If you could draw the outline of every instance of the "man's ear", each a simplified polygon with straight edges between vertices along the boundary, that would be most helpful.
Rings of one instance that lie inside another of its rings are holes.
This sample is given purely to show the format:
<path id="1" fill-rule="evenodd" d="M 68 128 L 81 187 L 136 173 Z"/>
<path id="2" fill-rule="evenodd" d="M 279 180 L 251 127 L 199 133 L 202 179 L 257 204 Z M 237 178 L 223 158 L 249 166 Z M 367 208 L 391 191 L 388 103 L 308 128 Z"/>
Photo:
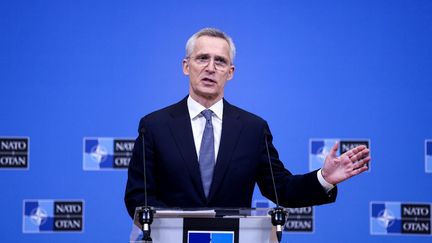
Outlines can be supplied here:
<path id="1" fill-rule="evenodd" d="M 231 65 L 229 71 L 228 72 L 228 76 L 227 80 L 231 80 L 233 77 L 235 69 L 235 66 L 233 65 Z"/>
<path id="2" fill-rule="evenodd" d="M 187 59 L 183 59 L 182 64 L 183 73 L 186 75 L 189 75 L 189 64 Z"/>

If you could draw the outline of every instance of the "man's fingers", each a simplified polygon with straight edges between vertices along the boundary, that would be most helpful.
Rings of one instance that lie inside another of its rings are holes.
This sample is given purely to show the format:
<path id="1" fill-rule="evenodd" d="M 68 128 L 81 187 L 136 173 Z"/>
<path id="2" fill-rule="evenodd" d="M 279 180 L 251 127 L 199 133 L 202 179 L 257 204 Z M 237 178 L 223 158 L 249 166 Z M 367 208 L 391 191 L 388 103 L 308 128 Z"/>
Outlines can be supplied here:
<path id="1" fill-rule="evenodd" d="M 366 166 L 362 166 L 362 167 L 352 170 L 353 171 L 349 174 L 352 176 L 358 175 L 359 174 L 368 170 L 368 167 Z"/>
<path id="2" fill-rule="evenodd" d="M 369 149 L 368 149 L 363 145 L 362 145 L 346 152 L 345 155 L 348 156 L 353 163 L 359 160 L 368 156 L 369 156 Z"/>
<path id="3" fill-rule="evenodd" d="M 354 156 L 359 153 L 363 152 L 363 151 L 368 148 L 364 145 L 360 145 L 344 153 L 344 155 L 348 156 L 350 158 Z"/>
<path id="4" fill-rule="evenodd" d="M 354 164 L 354 168 L 352 169 L 356 170 L 359 169 L 363 167 L 367 167 L 366 168 L 368 167 L 366 166 L 370 161 L 371 157 L 370 159 L 370 156 L 368 156 L 359 160 L 355 163 Z"/>
<path id="5" fill-rule="evenodd" d="M 358 153 L 354 156 L 352 157 L 352 161 L 355 162 L 360 160 L 369 156 L 369 149 L 365 148 L 367 149 L 365 149 Z"/>
<path id="6" fill-rule="evenodd" d="M 333 146 L 330 151 L 330 155 L 334 157 L 336 157 L 336 154 L 338 150 L 339 144 L 339 142 L 336 142 Z"/>

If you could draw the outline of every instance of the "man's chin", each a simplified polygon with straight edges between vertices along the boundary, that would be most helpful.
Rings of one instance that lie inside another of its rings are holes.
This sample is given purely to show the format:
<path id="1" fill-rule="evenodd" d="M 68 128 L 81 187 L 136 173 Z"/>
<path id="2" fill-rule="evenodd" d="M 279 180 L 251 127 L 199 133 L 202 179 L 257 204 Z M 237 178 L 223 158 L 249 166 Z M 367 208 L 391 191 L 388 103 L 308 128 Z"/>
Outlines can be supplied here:
<path id="1" fill-rule="evenodd" d="M 197 95 L 202 97 L 208 100 L 213 100 L 218 98 L 220 94 L 220 93 L 217 92 L 213 90 L 201 90 L 198 92 L 196 92 Z"/>

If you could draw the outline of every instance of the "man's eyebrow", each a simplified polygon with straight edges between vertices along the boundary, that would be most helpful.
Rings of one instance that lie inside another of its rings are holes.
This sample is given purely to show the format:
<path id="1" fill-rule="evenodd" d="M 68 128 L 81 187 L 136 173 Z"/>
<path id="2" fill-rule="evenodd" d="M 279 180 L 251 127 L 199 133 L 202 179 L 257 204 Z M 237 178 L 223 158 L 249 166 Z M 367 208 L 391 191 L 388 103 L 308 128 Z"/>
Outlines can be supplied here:
<path id="1" fill-rule="evenodd" d="M 226 57 L 217 55 L 213 58 L 220 60 L 222 60 L 227 61 L 228 59 Z"/>
<path id="2" fill-rule="evenodd" d="M 197 54 L 196 57 L 209 57 L 210 55 L 206 53 L 200 53 L 202 54 Z"/>

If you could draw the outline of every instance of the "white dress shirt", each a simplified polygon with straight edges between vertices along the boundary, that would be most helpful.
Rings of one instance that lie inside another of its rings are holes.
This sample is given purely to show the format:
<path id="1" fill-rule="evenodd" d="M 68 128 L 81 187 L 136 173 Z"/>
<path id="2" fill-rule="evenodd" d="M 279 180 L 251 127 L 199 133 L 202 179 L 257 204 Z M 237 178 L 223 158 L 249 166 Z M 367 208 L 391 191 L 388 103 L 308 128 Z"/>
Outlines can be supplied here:
<path id="1" fill-rule="evenodd" d="M 193 99 L 189 96 L 187 100 L 187 104 L 190 117 L 195 146 L 198 160 L 199 158 L 199 154 L 201 143 L 202 138 L 205 126 L 206 120 L 201 113 L 206 108 Z M 222 127 L 223 107 L 223 99 L 222 99 L 207 109 L 213 110 L 212 118 L 212 122 L 214 135 L 215 157 L 215 162 L 217 157 L 221 138 Z M 334 186 L 326 181 L 323 177 L 320 169 L 317 173 L 317 177 L 320 183 L 327 192 L 334 188 Z"/>
<path id="2" fill-rule="evenodd" d="M 187 100 L 187 104 L 190 117 L 195 146 L 198 160 L 199 158 L 199 153 L 201 145 L 201 142 L 206 122 L 205 117 L 200 113 L 206 108 L 193 99 L 189 96 Z M 222 99 L 207 109 L 209 109 L 213 111 L 212 117 L 212 122 L 214 135 L 215 157 L 215 162 L 217 157 L 220 143 L 222 128 L 223 106 L 223 99 Z"/>

